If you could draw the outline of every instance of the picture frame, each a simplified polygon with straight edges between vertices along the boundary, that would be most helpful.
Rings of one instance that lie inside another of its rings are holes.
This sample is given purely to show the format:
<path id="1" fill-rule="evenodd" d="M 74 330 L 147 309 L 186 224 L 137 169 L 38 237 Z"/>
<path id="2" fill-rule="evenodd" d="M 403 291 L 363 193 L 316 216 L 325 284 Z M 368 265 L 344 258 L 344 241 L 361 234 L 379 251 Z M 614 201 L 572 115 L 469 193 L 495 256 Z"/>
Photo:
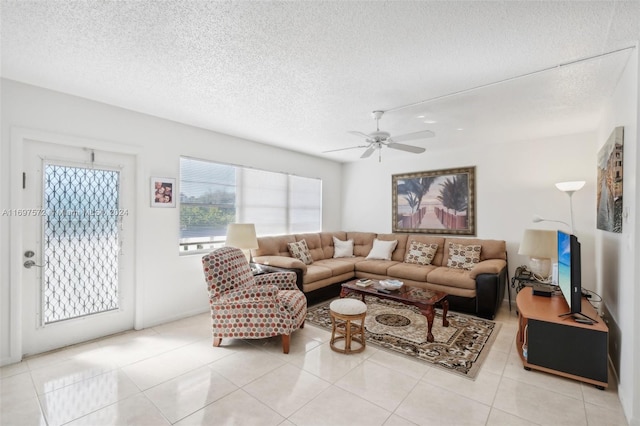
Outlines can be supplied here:
<path id="1" fill-rule="evenodd" d="M 476 220 L 475 213 L 476 209 L 475 190 L 475 166 L 418 172 L 392 175 L 392 229 L 394 233 L 413 233 L 467 235 L 476 235 Z"/>
<path id="2" fill-rule="evenodd" d="M 175 198 L 177 193 L 176 188 L 176 178 L 160 177 L 151 177 L 150 182 L 151 207 L 166 208 L 176 208 L 176 203 Z"/>
<path id="3" fill-rule="evenodd" d="M 621 233 L 623 226 L 623 176 L 624 126 L 614 128 L 614 129 L 606 142 L 598 152 L 596 207 L 596 219 L 597 229 L 615 233 Z"/>

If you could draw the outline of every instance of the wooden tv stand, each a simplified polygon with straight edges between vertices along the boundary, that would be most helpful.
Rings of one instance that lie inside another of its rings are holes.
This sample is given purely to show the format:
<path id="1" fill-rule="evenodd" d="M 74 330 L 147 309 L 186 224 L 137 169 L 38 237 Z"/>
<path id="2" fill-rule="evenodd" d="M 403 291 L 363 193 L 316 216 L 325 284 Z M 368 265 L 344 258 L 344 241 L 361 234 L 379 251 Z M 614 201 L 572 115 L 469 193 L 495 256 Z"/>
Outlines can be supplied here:
<path id="1" fill-rule="evenodd" d="M 582 299 L 582 313 L 599 322 L 591 325 L 578 323 L 570 316 L 560 316 L 570 310 L 562 295 L 547 297 L 533 295 L 532 288 L 526 287 L 519 292 L 516 299 L 517 308 L 519 313 L 519 327 L 515 342 L 517 351 L 526 370 L 533 369 L 570 378 L 594 385 L 601 390 L 608 386 L 608 328 L 596 311 L 586 298 Z M 527 358 L 522 354 L 526 336 Z"/>

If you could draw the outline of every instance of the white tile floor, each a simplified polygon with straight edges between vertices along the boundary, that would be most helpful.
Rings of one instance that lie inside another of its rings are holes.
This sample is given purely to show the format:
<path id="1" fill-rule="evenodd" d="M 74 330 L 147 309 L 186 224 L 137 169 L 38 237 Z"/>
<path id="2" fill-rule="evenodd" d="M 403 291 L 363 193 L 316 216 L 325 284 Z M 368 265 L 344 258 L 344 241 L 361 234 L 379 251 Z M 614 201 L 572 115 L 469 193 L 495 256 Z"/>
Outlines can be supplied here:
<path id="1" fill-rule="evenodd" d="M 211 347 L 209 316 L 205 314 L 137 332 L 130 332 L 35 357 L 0 369 L 1 399 L 1 425 L 199 425 L 203 424 L 288 425 L 565 425 L 627 425 L 614 384 L 605 391 L 574 381 L 523 369 L 514 345 L 517 317 L 504 306 L 496 319 L 503 324 L 477 379 L 472 381 L 370 346 L 361 354 L 343 355 L 330 350 L 328 344 L 330 333 L 309 325 L 292 335 L 290 355 L 282 355 L 280 338 L 249 341 L 223 340 L 223 347 Z"/>

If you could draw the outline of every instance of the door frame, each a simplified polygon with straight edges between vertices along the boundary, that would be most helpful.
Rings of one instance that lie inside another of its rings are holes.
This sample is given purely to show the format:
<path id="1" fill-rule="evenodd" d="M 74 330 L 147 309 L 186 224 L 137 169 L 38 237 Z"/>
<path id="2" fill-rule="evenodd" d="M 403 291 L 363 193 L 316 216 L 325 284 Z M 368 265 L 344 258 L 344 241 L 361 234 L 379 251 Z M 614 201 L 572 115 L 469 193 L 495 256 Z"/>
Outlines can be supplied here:
<path id="1" fill-rule="evenodd" d="M 10 200 L 9 209 L 19 209 L 23 207 L 22 185 L 23 161 L 23 147 L 26 140 L 30 140 L 78 148 L 84 148 L 105 151 L 133 156 L 135 165 L 133 176 L 136 193 L 145 193 L 146 187 L 140 176 L 142 168 L 141 155 L 142 149 L 138 146 L 103 140 L 67 135 L 20 127 L 12 127 L 11 131 Z M 22 227 L 20 223 L 21 217 L 12 214 L 9 219 L 10 227 L 9 264 L 10 295 L 9 308 L 10 312 L 9 339 L 9 360 L 2 360 L 3 365 L 22 361 L 23 344 L 22 301 L 23 258 Z M 143 328 L 142 275 L 138 268 L 134 268 L 133 278 L 134 306 L 134 329 Z M 141 231 L 137 224 L 142 205 L 139 200 L 134 204 L 135 213 L 132 223 L 134 230 L 134 260 L 140 257 L 140 251 Z"/>

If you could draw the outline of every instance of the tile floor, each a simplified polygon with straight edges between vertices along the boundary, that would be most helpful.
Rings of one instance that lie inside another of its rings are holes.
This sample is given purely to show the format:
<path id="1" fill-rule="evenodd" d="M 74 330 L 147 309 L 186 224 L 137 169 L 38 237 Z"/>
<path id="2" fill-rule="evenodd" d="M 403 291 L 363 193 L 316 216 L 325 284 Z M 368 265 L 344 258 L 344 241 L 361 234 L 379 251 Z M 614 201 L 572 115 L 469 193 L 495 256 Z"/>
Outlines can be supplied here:
<path id="1" fill-rule="evenodd" d="M 330 333 L 309 324 L 292 336 L 290 355 L 282 355 L 280 338 L 250 341 L 224 340 L 223 347 L 212 348 L 208 315 L 204 314 L 137 332 L 129 332 L 35 357 L 0 369 L 1 399 L 1 425 L 199 425 L 203 424 L 286 425 L 571 425 L 627 425 L 614 385 L 603 392 L 592 386 L 542 373 L 524 370 L 515 351 L 516 315 L 504 305 L 496 319 L 502 326 L 477 379 L 472 381 L 370 346 L 361 354 L 343 355 L 331 351 L 328 345 Z"/>

